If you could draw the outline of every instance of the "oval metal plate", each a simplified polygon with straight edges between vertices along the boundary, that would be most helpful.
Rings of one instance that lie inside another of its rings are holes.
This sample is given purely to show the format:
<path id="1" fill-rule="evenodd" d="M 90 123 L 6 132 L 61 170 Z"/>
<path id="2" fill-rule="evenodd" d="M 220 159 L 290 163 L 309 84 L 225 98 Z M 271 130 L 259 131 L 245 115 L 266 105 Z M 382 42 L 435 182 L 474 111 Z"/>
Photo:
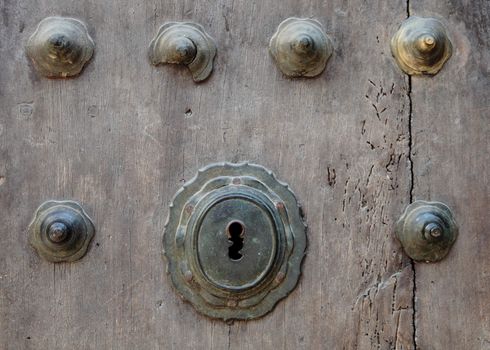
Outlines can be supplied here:
<path id="1" fill-rule="evenodd" d="M 271 310 L 278 301 L 286 296 L 297 284 L 306 247 L 306 226 L 296 198 L 287 185 L 277 181 L 271 172 L 258 165 L 221 163 L 210 165 L 199 171 L 197 176 L 186 184 L 176 195 L 171 205 L 163 240 L 164 250 L 168 263 L 168 271 L 177 292 L 193 304 L 198 311 L 213 318 L 230 319 L 250 319 L 262 316 Z"/>

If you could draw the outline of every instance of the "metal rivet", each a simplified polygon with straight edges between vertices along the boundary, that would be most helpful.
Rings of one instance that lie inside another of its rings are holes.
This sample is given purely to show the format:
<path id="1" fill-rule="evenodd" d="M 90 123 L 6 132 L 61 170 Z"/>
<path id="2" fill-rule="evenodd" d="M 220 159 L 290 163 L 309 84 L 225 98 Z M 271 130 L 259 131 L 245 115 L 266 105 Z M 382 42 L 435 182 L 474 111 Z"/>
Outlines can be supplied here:
<path id="1" fill-rule="evenodd" d="M 230 300 L 227 302 L 227 306 L 229 307 L 233 307 L 232 308 L 237 306 L 238 305 L 238 301 L 236 300 Z"/>
<path id="2" fill-rule="evenodd" d="M 397 222 L 396 231 L 396 235 L 402 244 L 405 251 L 412 259 L 420 261 L 433 262 L 439 261 L 446 256 L 456 239 L 458 234 L 458 229 L 451 211 L 445 204 L 437 202 L 416 201 L 408 206 L 403 214 Z"/>
<path id="3" fill-rule="evenodd" d="M 77 202 L 69 201 L 47 201 L 40 206 L 37 210 L 34 218 L 29 227 L 29 242 L 38 253 L 42 257 L 51 262 L 75 261 L 84 256 L 95 233 L 95 229 L 92 221 Z"/>
<path id="4" fill-rule="evenodd" d="M 49 17 L 42 20 L 39 24 L 36 30 L 29 39 L 26 46 L 26 51 L 28 56 L 32 61 L 36 69 L 44 76 L 51 78 L 61 78 L 78 75 L 81 71 L 86 63 L 90 60 L 93 54 L 95 45 L 88 33 L 85 24 L 78 20 L 72 18 L 54 17 Z"/>
<path id="5" fill-rule="evenodd" d="M 424 228 L 424 236 L 428 239 L 441 237 L 443 230 L 439 224 L 438 223 L 430 222 Z"/>
<path id="6" fill-rule="evenodd" d="M 67 238 L 69 234 L 69 230 L 65 223 L 61 222 L 54 222 L 48 227 L 47 234 L 49 239 L 53 242 L 58 243 L 62 242 Z"/>
<path id="7" fill-rule="evenodd" d="M 188 271 L 185 271 L 184 276 L 184 280 L 187 282 L 191 282 L 193 278 L 193 275 L 191 271 L 190 270 L 186 270 Z"/>
<path id="8" fill-rule="evenodd" d="M 211 73 L 213 69 L 213 62 L 217 52 L 214 40 L 206 33 L 201 25 L 189 22 L 171 22 L 163 25 L 159 30 L 157 34 L 150 44 L 149 55 L 150 60 L 153 65 L 166 64 L 177 64 L 186 65 L 192 73 L 193 79 L 197 82 L 205 80 Z"/>
<path id="9" fill-rule="evenodd" d="M 282 283 L 283 279 L 284 281 L 285 275 L 283 272 L 280 272 L 276 275 L 275 282 L 278 284 Z"/>
<path id="10" fill-rule="evenodd" d="M 326 35 L 322 26 L 318 21 L 311 19 L 288 18 L 279 25 L 276 32 L 270 40 L 269 49 L 272 55 L 275 59 L 281 71 L 286 75 L 292 77 L 313 77 L 319 75 L 325 68 L 328 60 L 333 52 L 333 46 L 330 38 Z"/>
<path id="11" fill-rule="evenodd" d="M 403 22 L 391 41 L 391 51 L 397 63 L 402 70 L 409 75 L 428 74 L 434 75 L 442 68 L 444 64 L 450 57 L 452 53 L 452 44 L 448 37 L 445 29 L 441 22 L 433 18 L 424 18 L 413 16 Z"/>

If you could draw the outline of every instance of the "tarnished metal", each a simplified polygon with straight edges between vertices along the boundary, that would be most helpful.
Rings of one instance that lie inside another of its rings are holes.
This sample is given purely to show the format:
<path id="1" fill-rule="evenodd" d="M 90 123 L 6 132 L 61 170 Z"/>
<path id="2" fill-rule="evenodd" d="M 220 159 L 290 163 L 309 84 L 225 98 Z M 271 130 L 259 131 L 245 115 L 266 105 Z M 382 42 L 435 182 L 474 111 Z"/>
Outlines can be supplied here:
<path id="1" fill-rule="evenodd" d="M 455 241 L 458 235 L 458 228 L 451 211 L 444 203 L 434 202 L 416 201 L 407 207 L 405 211 L 398 221 L 396 227 L 396 235 L 400 241 L 406 253 L 414 260 L 429 262 L 435 262 L 444 258 L 448 253 Z"/>
<path id="2" fill-rule="evenodd" d="M 276 32 L 272 37 L 270 41 L 269 48 L 270 52 L 275 59 L 281 71 L 286 75 L 292 77 L 313 77 L 322 73 L 326 66 L 328 60 L 333 52 L 333 48 L 332 41 L 325 33 L 321 23 L 313 19 L 288 18 L 279 25 Z"/>
<path id="3" fill-rule="evenodd" d="M 190 22 L 169 22 L 161 26 L 157 34 L 150 44 L 149 55 L 150 60 L 153 65 L 166 64 L 165 63 L 186 65 L 192 73 L 193 80 L 197 82 L 205 80 L 211 73 L 213 69 L 213 62 L 217 52 L 216 45 L 212 37 L 207 34 L 202 26 L 198 24 Z"/>
<path id="4" fill-rule="evenodd" d="M 95 233 L 94 223 L 78 203 L 73 201 L 47 201 L 40 206 L 37 210 L 34 218 L 29 227 L 29 242 L 38 253 L 42 257 L 51 262 L 60 262 L 65 261 L 70 262 L 78 260 L 84 256 Z"/>
<path id="5" fill-rule="evenodd" d="M 172 202 L 163 240 L 164 253 L 168 263 L 168 271 L 177 292 L 200 312 L 213 318 L 230 319 L 250 319 L 259 317 L 270 311 L 278 301 L 286 296 L 297 284 L 306 247 L 306 229 L 301 210 L 294 195 L 286 184 L 279 182 L 269 170 L 257 165 L 220 163 L 210 165 L 198 171 L 198 175 L 179 190 Z"/>
<path id="6" fill-rule="evenodd" d="M 403 22 L 391 41 L 391 51 L 397 63 L 402 70 L 409 75 L 426 74 L 434 75 L 442 68 L 444 64 L 450 57 L 452 53 L 452 46 L 445 29 L 442 23 L 436 19 L 432 18 L 424 18 L 413 16 Z"/>
<path id="7" fill-rule="evenodd" d="M 82 70 L 84 66 L 92 57 L 95 45 L 88 33 L 85 24 L 76 19 L 59 17 L 49 17 L 42 20 L 39 24 L 36 30 L 29 39 L 26 48 L 27 55 L 32 61 L 35 67 L 39 73 L 46 77 L 53 78 L 63 78 L 78 75 Z"/>

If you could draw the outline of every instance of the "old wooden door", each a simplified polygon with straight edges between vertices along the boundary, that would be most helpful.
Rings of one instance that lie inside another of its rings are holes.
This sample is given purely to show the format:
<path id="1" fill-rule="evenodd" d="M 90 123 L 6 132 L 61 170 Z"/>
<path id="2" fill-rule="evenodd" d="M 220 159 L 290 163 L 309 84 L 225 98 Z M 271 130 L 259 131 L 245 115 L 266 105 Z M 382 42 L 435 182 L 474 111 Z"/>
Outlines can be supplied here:
<path id="1" fill-rule="evenodd" d="M 0 136 L 0 349 L 490 349 L 489 162 L 489 1 L 420 1 L 271 0 L 259 1 L 142 1 L 6 0 L 1 3 Z M 202 316 L 174 294 L 161 255 L 163 229 L 172 195 L 202 167 L 218 161 L 252 161 L 272 170 L 295 191 L 306 212 L 309 243 L 302 276 L 296 289 L 269 314 L 258 320 L 228 324 Z M 47 199 L 72 199 L 80 201 L 94 220 L 97 232 L 87 255 L 79 262 L 54 264 L 41 259 L 28 244 L 26 229 L 37 207 Z M 41 78 L 25 55 L 25 43 L 41 19 L 55 15 L 74 17 L 85 22 L 96 45 L 94 57 L 78 78 L 68 79 Z M 406 256 L 393 233 L 396 220 L 407 205 L 417 199 L 443 201 L 454 210 L 461 234 L 446 260 L 433 264 L 415 263 Z M 314 17 L 323 23 L 335 46 L 325 73 L 314 79 L 288 79 L 281 74 L 267 50 L 268 41 L 281 21 L 288 17 Z M 440 73 L 432 78 L 408 77 L 394 63 L 388 43 L 402 21 L 409 15 L 437 17 L 448 27 L 455 52 Z M 146 54 L 149 43 L 162 23 L 184 20 L 201 23 L 217 41 L 218 53 L 213 74 L 205 83 L 195 84 L 186 68 L 172 66 L 152 67 Z"/>

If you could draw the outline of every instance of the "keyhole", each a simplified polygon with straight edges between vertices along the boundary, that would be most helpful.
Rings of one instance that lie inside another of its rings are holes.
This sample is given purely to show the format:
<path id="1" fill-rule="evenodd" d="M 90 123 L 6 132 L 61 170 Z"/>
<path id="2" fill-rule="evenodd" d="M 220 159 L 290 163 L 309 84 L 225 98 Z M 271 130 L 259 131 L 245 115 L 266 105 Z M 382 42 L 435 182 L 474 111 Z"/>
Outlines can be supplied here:
<path id="1" fill-rule="evenodd" d="M 241 222 L 233 221 L 227 227 L 227 234 L 229 241 L 231 244 L 228 249 L 228 255 L 230 259 L 235 261 L 241 259 L 242 255 L 240 251 L 243 247 L 244 226 Z"/>

